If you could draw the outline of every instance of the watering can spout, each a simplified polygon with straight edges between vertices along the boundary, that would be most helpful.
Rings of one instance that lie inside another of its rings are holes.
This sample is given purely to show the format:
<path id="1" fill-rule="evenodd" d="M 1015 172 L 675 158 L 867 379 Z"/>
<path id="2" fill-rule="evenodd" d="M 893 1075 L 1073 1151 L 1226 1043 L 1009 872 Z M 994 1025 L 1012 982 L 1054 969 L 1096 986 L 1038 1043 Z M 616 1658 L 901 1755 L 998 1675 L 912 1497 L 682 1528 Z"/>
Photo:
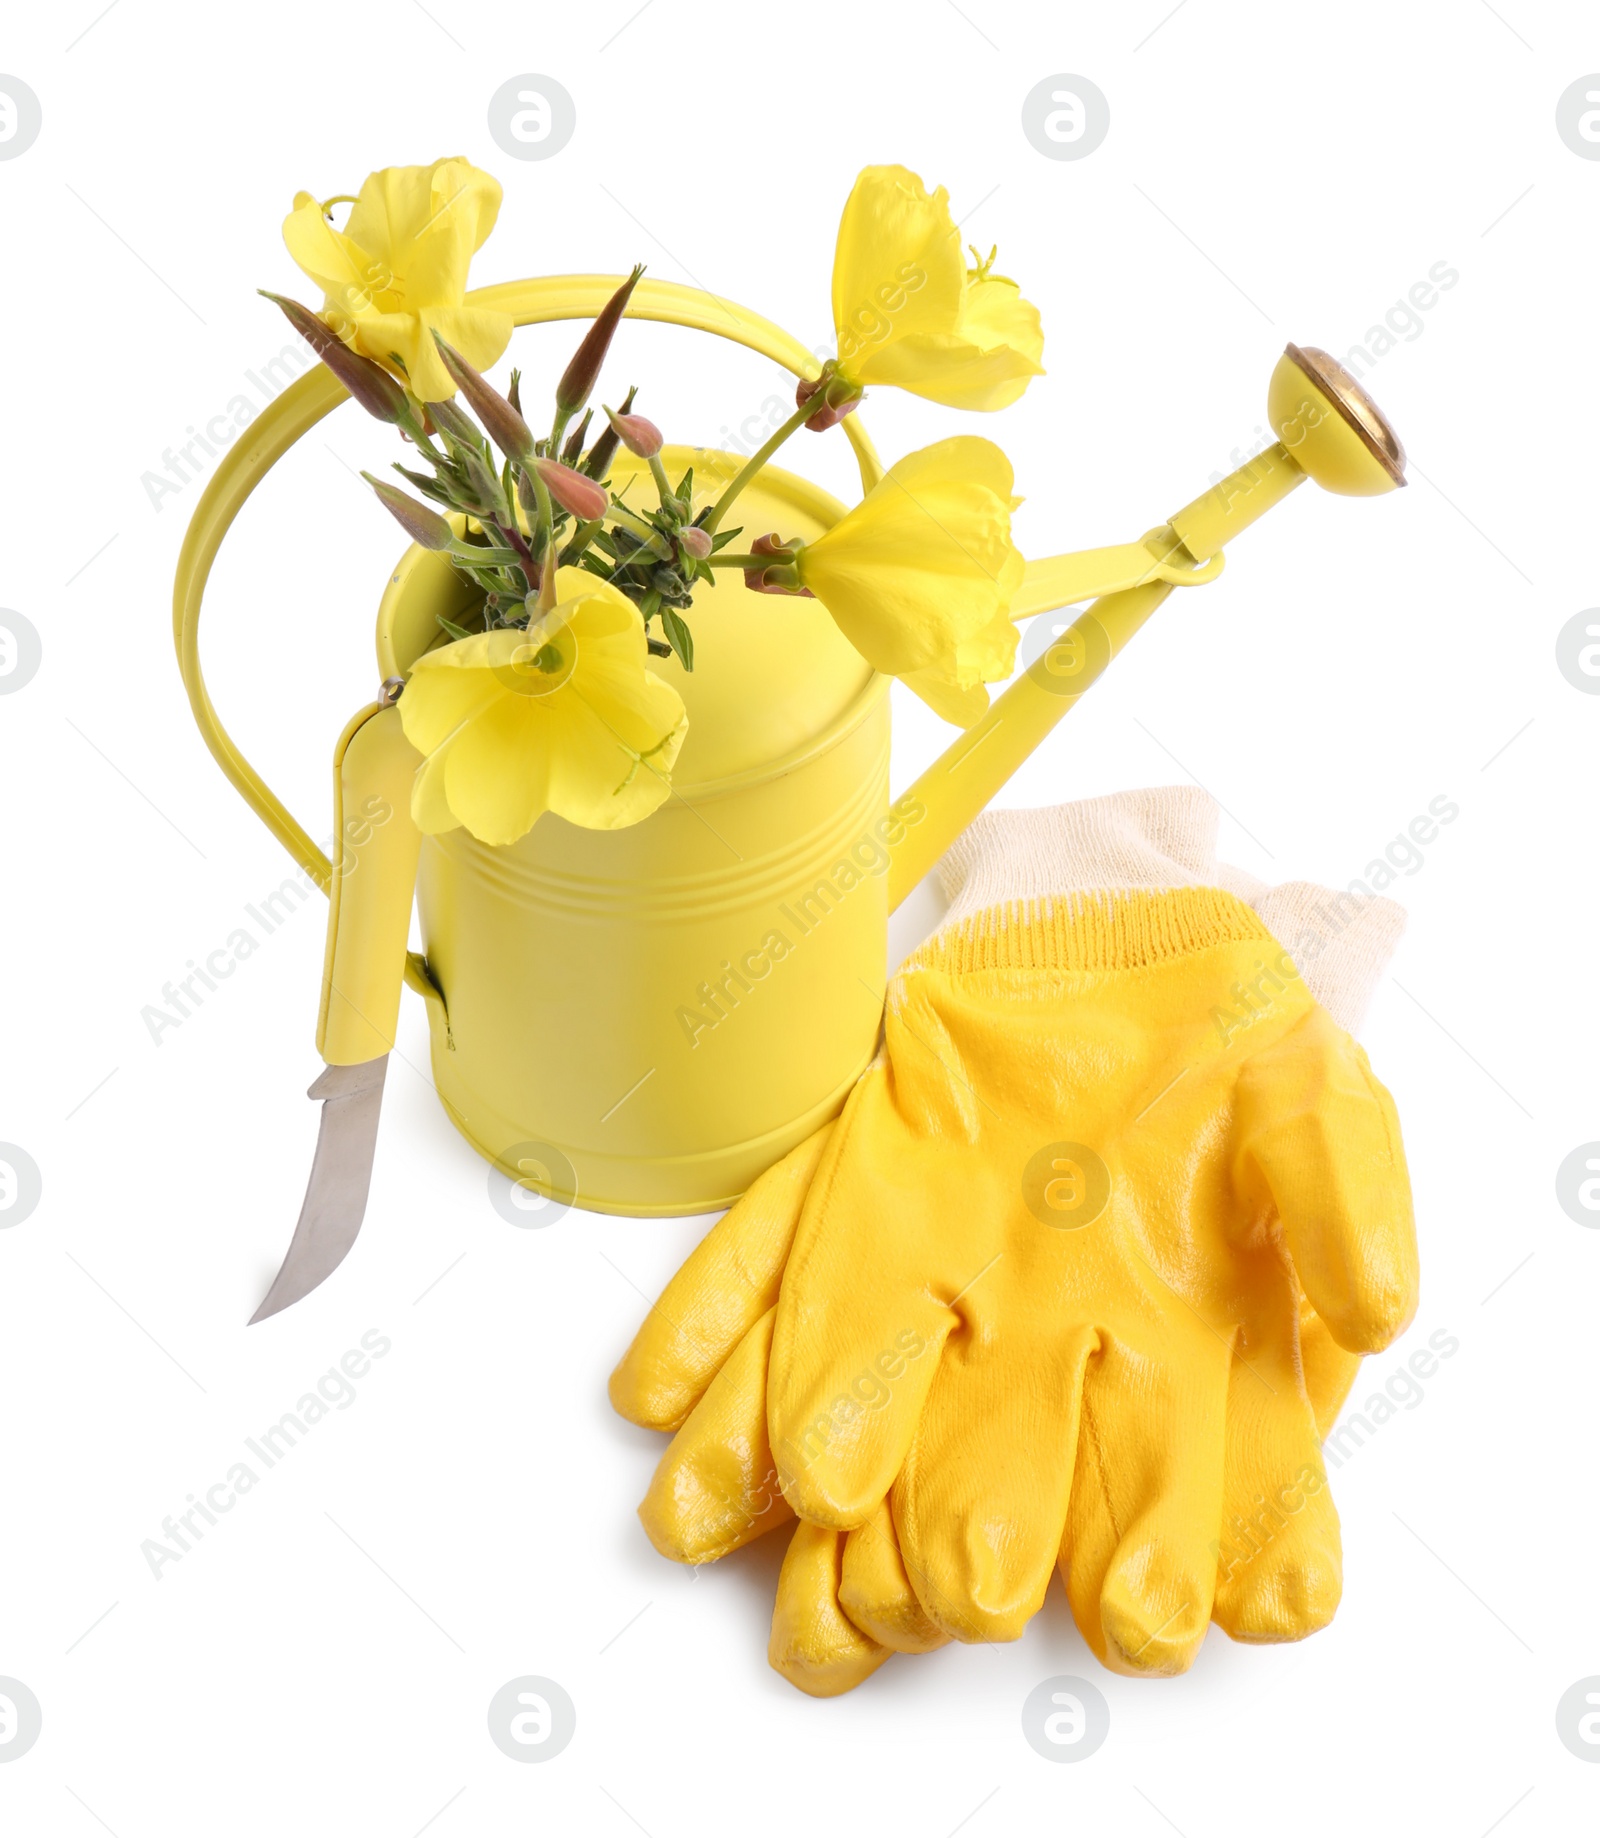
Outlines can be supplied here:
<path id="1" fill-rule="evenodd" d="M 925 814 L 890 853 L 889 898 L 891 910 L 900 904 L 1175 588 L 1205 584 L 1221 573 L 1225 543 L 1273 508 L 1308 477 L 1338 495 L 1373 497 L 1404 485 L 1405 452 L 1390 423 L 1356 379 L 1326 351 L 1288 344 L 1268 383 L 1268 410 L 1276 441 L 1136 543 L 1030 562 L 1012 610 L 1018 620 L 1091 599 L 1093 603 L 914 784 L 907 795 Z"/>

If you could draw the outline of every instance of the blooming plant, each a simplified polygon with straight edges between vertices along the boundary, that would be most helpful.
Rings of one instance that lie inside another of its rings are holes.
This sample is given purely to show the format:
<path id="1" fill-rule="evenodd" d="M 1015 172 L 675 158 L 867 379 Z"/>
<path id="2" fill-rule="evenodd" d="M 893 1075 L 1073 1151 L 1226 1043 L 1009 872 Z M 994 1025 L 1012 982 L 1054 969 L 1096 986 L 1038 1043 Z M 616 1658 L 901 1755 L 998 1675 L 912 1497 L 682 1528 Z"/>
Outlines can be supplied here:
<path id="1" fill-rule="evenodd" d="M 952 407 L 992 410 L 1014 402 L 1041 367 L 1038 313 L 986 259 L 967 267 L 945 196 L 902 167 L 868 167 L 855 183 L 840 224 L 832 288 L 838 355 L 797 386 L 795 411 L 713 497 L 666 473 L 661 430 L 634 409 L 636 390 L 594 412 L 599 373 L 643 271 L 636 267 L 603 307 L 556 384 L 548 432 L 536 436 L 525 417 L 518 370 L 503 393 L 482 375 L 508 348 L 512 320 L 466 293 L 468 266 L 496 223 L 501 187 L 463 159 L 372 173 L 355 197 L 297 197 L 283 230 L 291 256 L 324 293 L 320 311 L 269 293 L 355 401 L 400 432 L 415 462 L 394 467 L 412 490 L 365 475 L 412 540 L 443 555 L 483 595 L 414 666 L 399 705 L 406 735 L 425 757 L 413 787 L 413 815 L 426 833 L 464 826 L 485 844 L 513 843 L 547 810 L 588 828 L 634 824 L 664 801 L 687 724 L 681 696 L 650 656 L 692 673 L 694 589 L 735 567 L 752 590 L 815 596 L 874 669 L 898 676 L 945 718 L 969 726 L 1013 667 L 1017 633 L 1008 611 L 1025 564 L 1011 541 L 1012 469 L 998 447 L 973 435 L 948 439 L 902 458 L 834 528 L 805 544 L 771 531 L 738 550 L 727 518 L 742 493 L 795 431 L 836 427 L 874 385 L 895 385 Z M 646 462 L 658 503 L 640 509 L 609 488 L 618 446 Z M 337 205 L 351 205 L 342 230 L 332 220 Z"/>

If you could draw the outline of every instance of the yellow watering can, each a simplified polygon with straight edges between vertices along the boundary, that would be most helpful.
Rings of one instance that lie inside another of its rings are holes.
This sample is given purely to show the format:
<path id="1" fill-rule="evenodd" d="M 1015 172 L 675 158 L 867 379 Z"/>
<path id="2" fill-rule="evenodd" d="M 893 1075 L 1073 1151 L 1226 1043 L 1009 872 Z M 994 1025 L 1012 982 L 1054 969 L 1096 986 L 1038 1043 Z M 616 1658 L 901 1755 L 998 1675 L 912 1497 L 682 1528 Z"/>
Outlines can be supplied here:
<path id="1" fill-rule="evenodd" d="M 1401 444 L 1359 384 L 1325 353 L 1289 346 L 1273 372 L 1267 406 L 1278 441 L 1138 542 L 1030 563 L 1012 610 L 1018 619 L 1100 597 L 901 798 L 889 802 L 889 687 L 843 637 L 818 600 L 751 595 L 730 575 L 695 591 L 697 670 L 651 659 L 683 697 L 690 723 L 667 802 L 645 821 L 617 831 L 584 830 L 548 814 L 512 846 L 487 847 L 462 829 L 423 839 L 410 821 L 410 784 L 420 758 L 404 737 L 395 705 L 412 664 L 473 601 L 475 591 L 440 554 L 412 546 L 392 573 L 377 616 L 379 695 L 340 736 L 334 760 L 336 862 L 329 861 L 242 756 L 217 719 L 200 672 L 197 623 L 209 569 L 235 514 L 274 462 L 346 394 L 324 367 L 287 389 L 221 461 L 186 534 L 175 586 L 175 639 L 191 705 L 208 747 L 249 804 L 331 900 L 317 1045 L 327 1066 L 309 1094 L 325 1101 L 317 1154 L 294 1241 L 256 1321 L 298 1300 L 339 1265 L 359 1230 L 368 1192 L 383 1080 L 404 981 L 427 1000 L 436 1088 L 452 1120 L 476 1148 L 523 1188 L 599 1210 L 660 1216 L 718 1209 L 837 1110 L 875 1049 L 885 985 L 887 917 L 1174 588 L 1216 578 L 1225 544 L 1309 476 L 1336 493 L 1371 496 L 1404 484 Z M 644 280 L 627 313 L 727 336 L 808 378 L 818 367 L 804 346 L 761 318 L 672 283 Z M 771 466 L 746 490 L 740 523 L 808 541 L 844 514 L 836 499 Z M 562 277 L 489 287 L 468 298 L 525 324 L 595 316 L 619 277 Z M 683 448 L 662 458 L 710 483 L 740 460 Z M 857 413 L 842 422 L 869 490 L 882 470 Z M 424 950 L 408 951 L 414 889 Z"/>

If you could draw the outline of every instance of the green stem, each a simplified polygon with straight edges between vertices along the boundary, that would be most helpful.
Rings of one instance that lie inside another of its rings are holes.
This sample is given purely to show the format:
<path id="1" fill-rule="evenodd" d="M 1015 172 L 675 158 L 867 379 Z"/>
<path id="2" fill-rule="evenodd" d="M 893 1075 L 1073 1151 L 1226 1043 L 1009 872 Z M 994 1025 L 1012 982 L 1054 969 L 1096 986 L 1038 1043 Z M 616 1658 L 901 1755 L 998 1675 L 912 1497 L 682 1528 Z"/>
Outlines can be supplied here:
<path id="1" fill-rule="evenodd" d="M 715 532 L 729 509 L 740 494 L 790 436 L 809 421 L 814 414 L 827 406 L 825 389 L 820 389 L 796 410 L 742 467 L 723 492 L 701 526 L 709 532 Z"/>
<path id="2" fill-rule="evenodd" d="M 541 570 L 553 557 L 553 511 L 548 489 L 537 470 L 530 468 L 528 474 L 533 484 L 539 508 L 537 529 L 534 533 L 536 552 L 541 559 Z"/>
<path id="3" fill-rule="evenodd" d="M 509 521 L 495 518 L 494 526 L 504 542 L 518 554 L 527 592 L 533 591 L 537 572 L 533 554 L 513 519 Z"/>
<path id="4" fill-rule="evenodd" d="M 612 520 L 620 523 L 642 539 L 651 552 L 659 559 L 669 559 L 670 551 L 665 541 L 649 522 L 619 502 L 614 501 L 609 514 Z"/>
<path id="5" fill-rule="evenodd" d="M 420 451 L 426 454 L 437 470 L 447 463 L 446 456 L 439 451 L 425 431 L 423 423 L 424 412 L 418 403 L 400 424 Z"/>
<path id="6" fill-rule="evenodd" d="M 572 536 L 561 552 L 559 559 L 559 566 L 575 566 L 603 526 L 603 518 L 579 523 L 576 527 Z"/>
<path id="7" fill-rule="evenodd" d="M 554 418 L 548 444 L 548 456 L 559 460 L 561 443 L 573 411 L 558 406 Z"/>
<path id="8" fill-rule="evenodd" d="M 707 563 L 711 568 L 726 567 L 737 567 L 743 569 L 764 569 L 781 563 L 783 558 L 779 556 L 736 553 L 722 551 L 707 558 Z"/>
<path id="9" fill-rule="evenodd" d="M 677 502 L 659 455 L 649 456 L 648 464 L 657 487 L 662 507 L 677 512 Z"/>

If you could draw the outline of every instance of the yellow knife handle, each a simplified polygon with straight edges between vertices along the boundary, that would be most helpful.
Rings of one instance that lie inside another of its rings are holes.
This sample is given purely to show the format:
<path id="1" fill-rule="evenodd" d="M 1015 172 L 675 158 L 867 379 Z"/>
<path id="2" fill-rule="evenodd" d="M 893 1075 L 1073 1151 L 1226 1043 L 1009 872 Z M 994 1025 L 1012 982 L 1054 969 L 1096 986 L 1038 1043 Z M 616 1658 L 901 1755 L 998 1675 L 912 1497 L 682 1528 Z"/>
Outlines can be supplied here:
<path id="1" fill-rule="evenodd" d="M 316 1046 L 328 1065 L 356 1065 L 381 1057 L 393 1047 L 406 958 L 420 839 L 410 813 L 411 782 L 422 759 L 404 736 L 397 707 L 380 701 L 359 712 L 341 735 L 334 757 L 335 824 L 329 918 Z"/>

